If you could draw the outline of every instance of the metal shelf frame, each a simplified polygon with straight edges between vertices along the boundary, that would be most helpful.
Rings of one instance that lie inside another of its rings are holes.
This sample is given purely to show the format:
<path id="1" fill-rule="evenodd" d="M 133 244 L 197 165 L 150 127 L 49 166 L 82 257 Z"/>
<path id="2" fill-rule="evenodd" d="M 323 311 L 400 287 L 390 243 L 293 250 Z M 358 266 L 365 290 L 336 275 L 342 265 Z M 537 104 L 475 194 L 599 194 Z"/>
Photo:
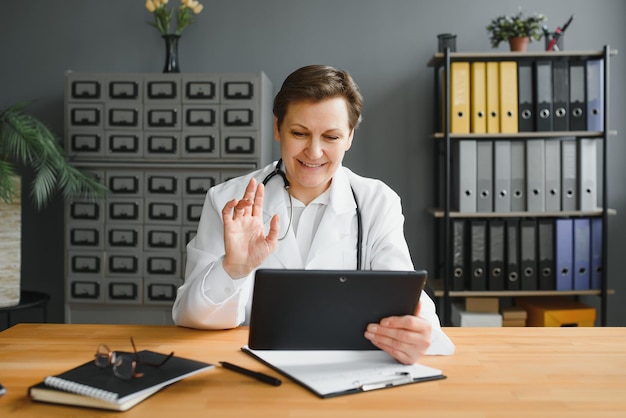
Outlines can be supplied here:
<path id="1" fill-rule="evenodd" d="M 443 132 L 433 134 L 439 143 L 435 144 L 436 176 L 443 175 L 443 193 L 442 208 L 431 211 L 435 219 L 443 224 L 443 234 L 435 234 L 435 244 L 438 251 L 443 251 L 442 279 L 437 281 L 439 288 L 434 291 L 435 297 L 441 297 L 443 302 L 442 324 L 451 326 L 451 298 L 475 296 L 486 297 L 507 297 L 533 295 L 598 295 L 600 299 L 600 326 L 607 326 L 607 295 L 615 293 L 607 287 L 608 278 L 607 257 L 608 216 L 616 214 L 614 210 L 608 208 L 607 165 L 608 136 L 616 136 L 617 132 L 609 130 L 610 57 L 616 55 L 618 51 L 606 45 L 599 51 L 522 52 L 466 53 L 452 52 L 448 49 L 441 53 L 435 53 L 427 65 L 434 68 L 436 111 L 436 121 L 443 121 Z M 602 246 L 602 281 L 601 288 L 587 291 L 455 291 L 451 291 L 452 253 L 452 244 L 450 236 L 452 218 L 493 217 L 503 216 L 498 213 L 479 214 L 471 213 L 466 214 L 451 211 L 451 143 L 456 140 L 471 139 L 503 139 L 553 138 L 568 136 L 603 139 L 602 156 L 602 207 L 597 211 L 591 212 L 585 211 L 550 213 L 512 213 L 507 215 L 525 217 L 548 216 L 569 216 L 602 217 Z M 604 62 L 604 131 L 530 132 L 508 134 L 453 134 L 449 131 L 451 127 L 450 106 L 443 106 L 441 90 L 444 86 L 446 94 L 446 103 L 451 103 L 450 90 L 450 64 L 455 61 L 516 61 L 541 58 L 555 58 L 557 57 L 602 58 Z M 443 146 L 443 167 L 440 167 L 441 146 Z M 443 67 L 445 76 L 440 78 L 440 71 Z M 435 200 L 437 194 L 442 190 L 435 190 Z"/>

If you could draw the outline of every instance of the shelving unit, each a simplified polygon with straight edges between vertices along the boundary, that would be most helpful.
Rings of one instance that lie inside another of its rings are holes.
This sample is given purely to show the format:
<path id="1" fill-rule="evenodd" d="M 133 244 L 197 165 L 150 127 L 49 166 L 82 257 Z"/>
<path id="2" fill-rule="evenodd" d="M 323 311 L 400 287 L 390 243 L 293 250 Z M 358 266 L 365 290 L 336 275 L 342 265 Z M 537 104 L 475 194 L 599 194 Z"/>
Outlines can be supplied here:
<path id="1" fill-rule="evenodd" d="M 68 72 L 66 76 L 65 107 L 65 141 L 67 153 L 72 164 L 91 173 L 108 186 L 111 192 L 106 200 L 94 202 L 73 201 L 66 204 L 66 278 L 65 321 L 69 323 L 172 324 L 171 311 L 178 287 L 183 283 L 186 258 L 186 245 L 195 234 L 207 190 L 214 185 L 266 165 L 272 158 L 272 84 L 265 73 L 221 74 L 109 74 Z"/>
<path id="2" fill-rule="evenodd" d="M 437 192 L 438 207 L 430 211 L 438 226 L 435 242 L 438 259 L 442 261 L 439 270 L 440 276 L 430 283 L 435 297 L 442 305 L 442 322 L 446 325 L 451 325 L 451 298 L 478 297 L 558 296 L 571 296 L 592 295 L 600 297 L 600 324 L 605 326 L 607 321 L 607 296 L 615 293 L 607 285 L 608 272 L 607 267 L 607 228 L 609 215 L 614 215 L 615 211 L 607 207 L 608 196 L 607 183 L 607 150 L 610 137 L 618 134 L 614 131 L 609 131 L 609 82 L 610 56 L 616 55 L 617 51 L 605 46 L 601 51 L 547 52 L 465 53 L 445 51 L 434 55 L 428 63 L 429 67 L 434 68 L 435 108 L 441 112 L 436 119 L 443 132 L 435 132 L 433 136 L 436 143 L 436 177 L 440 182 Z M 451 72 L 451 63 L 456 62 L 487 62 L 543 60 L 557 60 L 555 59 L 578 60 L 603 59 L 603 131 L 533 131 L 510 133 L 451 133 Z M 602 276 L 601 285 L 599 289 L 569 290 L 461 290 L 452 288 L 453 274 L 453 246 L 451 222 L 456 218 L 472 219 L 511 218 L 563 218 L 566 217 L 602 218 Z M 456 141 L 471 140 L 495 141 L 504 140 L 554 139 L 563 137 L 586 138 L 595 138 L 602 141 L 601 168 L 601 196 L 597 210 L 573 210 L 538 212 L 517 211 L 507 212 L 462 212 L 454 210 L 452 202 L 452 146 Z"/>

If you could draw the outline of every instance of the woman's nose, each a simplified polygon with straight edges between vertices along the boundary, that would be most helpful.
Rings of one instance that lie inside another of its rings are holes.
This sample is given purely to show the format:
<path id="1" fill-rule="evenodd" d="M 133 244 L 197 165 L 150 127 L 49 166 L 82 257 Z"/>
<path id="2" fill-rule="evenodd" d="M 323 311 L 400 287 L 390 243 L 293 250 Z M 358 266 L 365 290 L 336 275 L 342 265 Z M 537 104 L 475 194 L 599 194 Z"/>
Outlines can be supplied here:
<path id="1" fill-rule="evenodd" d="M 316 158 L 320 157 L 323 153 L 321 140 L 318 138 L 312 138 L 309 142 L 307 146 L 307 155 L 312 158 Z"/>

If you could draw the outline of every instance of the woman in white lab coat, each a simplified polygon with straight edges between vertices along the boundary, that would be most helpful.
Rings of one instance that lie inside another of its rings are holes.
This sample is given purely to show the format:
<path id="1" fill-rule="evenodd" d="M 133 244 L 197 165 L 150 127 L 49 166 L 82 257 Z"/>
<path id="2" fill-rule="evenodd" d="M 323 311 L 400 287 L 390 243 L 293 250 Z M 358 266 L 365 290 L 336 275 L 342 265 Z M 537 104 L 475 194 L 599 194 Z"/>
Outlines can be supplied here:
<path id="1" fill-rule="evenodd" d="M 341 165 L 343 157 L 352 145 L 354 132 L 360 122 L 362 101 L 358 88 L 348 73 L 331 67 L 315 65 L 301 68 L 287 77 L 274 101 L 274 138 L 280 143 L 281 160 L 254 172 L 212 187 L 207 194 L 196 237 L 188 244 L 185 283 L 179 288 L 172 312 L 176 325 L 207 329 L 226 329 L 248 323 L 254 272 L 259 268 L 312 269 L 357 269 L 358 209 L 362 223 L 362 268 L 370 270 L 414 270 L 404 235 L 404 220 L 399 196 L 381 181 L 360 177 Z M 363 336 L 402 363 L 414 363 L 423 354 L 451 354 L 455 347 L 441 329 L 433 301 L 423 293 L 415 316 L 389 317 L 368 326 Z"/>

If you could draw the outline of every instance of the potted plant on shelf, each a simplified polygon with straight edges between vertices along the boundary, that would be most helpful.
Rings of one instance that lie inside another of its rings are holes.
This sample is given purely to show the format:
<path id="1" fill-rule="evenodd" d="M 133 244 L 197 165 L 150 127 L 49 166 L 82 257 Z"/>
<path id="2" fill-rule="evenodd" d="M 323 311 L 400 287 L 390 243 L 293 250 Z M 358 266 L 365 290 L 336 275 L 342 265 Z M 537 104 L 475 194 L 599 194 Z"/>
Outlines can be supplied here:
<path id="1" fill-rule="evenodd" d="M 64 151 L 57 136 L 43 123 L 26 112 L 27 104 L 16 104 L 0 111 L 0 307 L 13 306 L 19 303 L 20 288 L 21 236 L 21 177 L 17 174 L 20 168 L 33 170 L 34 178 L 31 185 L 30 197 L 38 209 L 44 208 L 59 191 L 63 196 L 66 200 L 74 199 L 96 200 L 106 196 L 108 189 L 95 178 L 71 165 L 65 157 Z"/>
<path id="2" fill-rule="evenodd" d="M 533 40 L 540 41 L 543 36 L 543 32 L 541 23 L 547 19 L 544 15 L 536 13 L 526 17 L 521 10 L 512 16 L 503 15 L 492 19 L 490 24 L 486 27 L 492 47 L 497 48 L 501 42 L 509 42 L 512 51 L 526 51 L 529 43 Z"/>

